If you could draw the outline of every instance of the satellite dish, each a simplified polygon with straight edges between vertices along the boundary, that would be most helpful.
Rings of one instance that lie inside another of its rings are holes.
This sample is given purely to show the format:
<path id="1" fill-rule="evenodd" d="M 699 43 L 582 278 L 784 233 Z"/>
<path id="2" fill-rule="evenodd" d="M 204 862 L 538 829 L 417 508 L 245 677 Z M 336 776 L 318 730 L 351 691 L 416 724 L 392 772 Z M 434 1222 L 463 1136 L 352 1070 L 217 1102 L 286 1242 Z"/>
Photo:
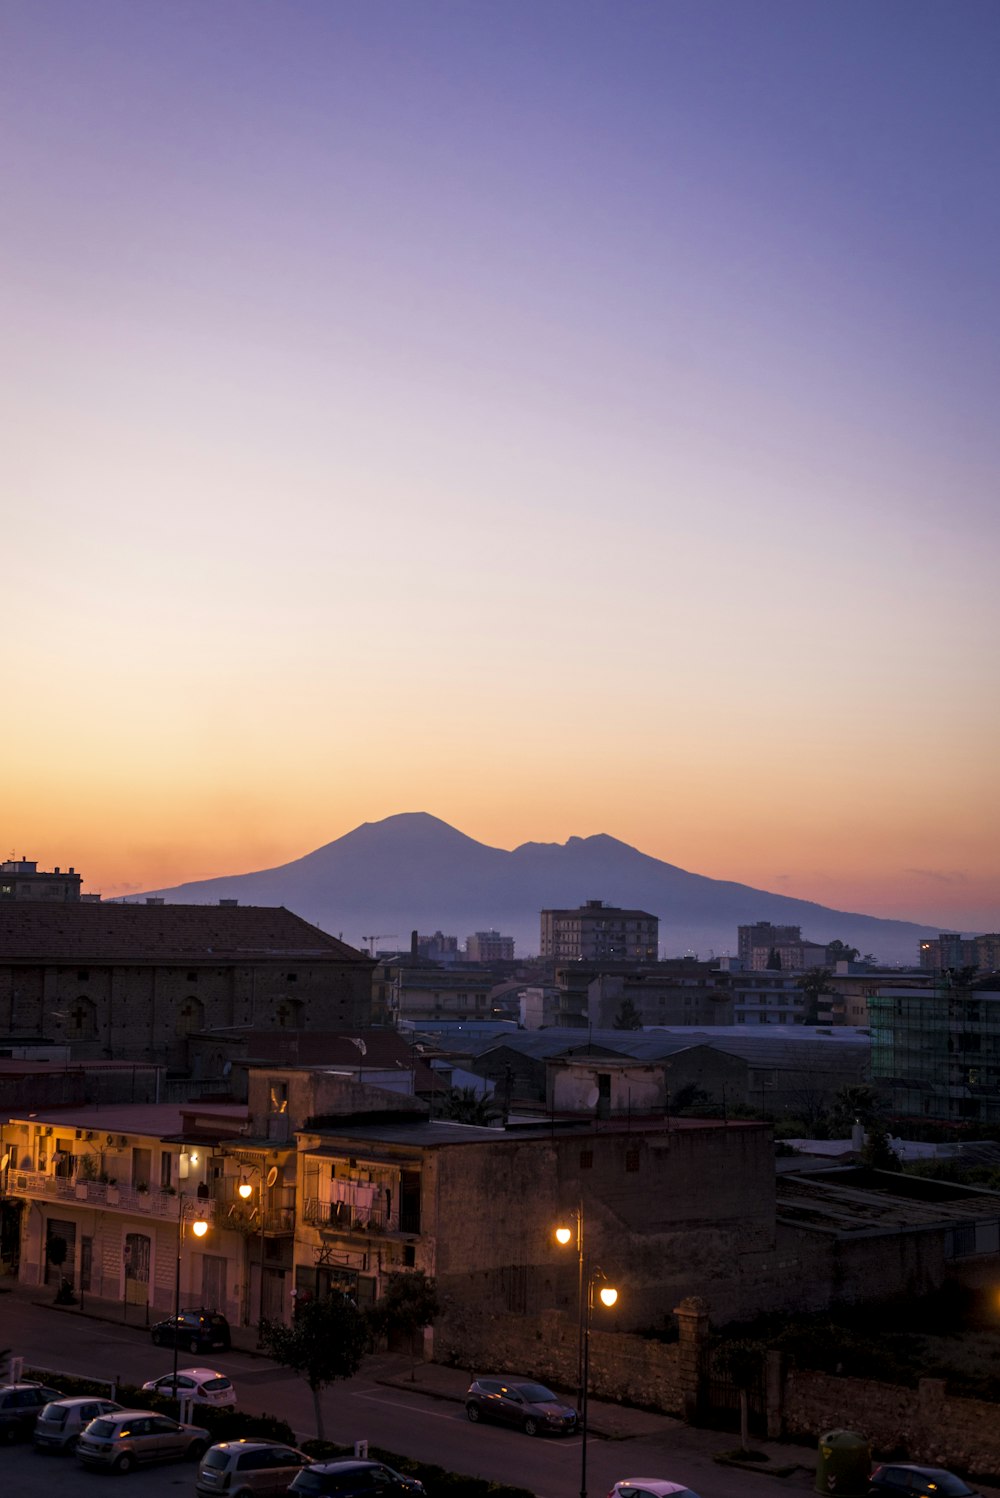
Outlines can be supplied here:
<path id="1" fill-rule="evenodd" d="M 276 1166 L 272 1166 L 269 1170 L 266 1179 L 266 1184 L 268 1188 L 272 1187 L 277 1179 L 278 1175 L 278 1170 Z"/>
<path id="2" fill-rule="evenodd" d="M 599 1090 L 595 1085 L 588 1093 L 586 1099 L 586 1105 L 590 1110 L 597 1106 L 600 1096 Z"/>

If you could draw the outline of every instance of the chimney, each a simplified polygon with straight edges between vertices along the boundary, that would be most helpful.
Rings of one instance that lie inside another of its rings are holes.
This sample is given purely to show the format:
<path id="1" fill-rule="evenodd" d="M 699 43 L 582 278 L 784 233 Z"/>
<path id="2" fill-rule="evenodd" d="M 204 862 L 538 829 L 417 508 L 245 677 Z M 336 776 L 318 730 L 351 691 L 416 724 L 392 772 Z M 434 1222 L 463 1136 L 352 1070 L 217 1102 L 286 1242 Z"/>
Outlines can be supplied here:
<path id="1" fill-rule="evenodd" d="M 219 902 L 220 907 L 229 908 L 237 907 L 239 902 L 237 898 L 221 898 Z"/>
<path id="2" fill-rule="evenodd" d="M 411 933 L 411 943 L 410 950 L 411 956 L 416 957 L 418 954 L 418 931 L 414 929 Z"/>

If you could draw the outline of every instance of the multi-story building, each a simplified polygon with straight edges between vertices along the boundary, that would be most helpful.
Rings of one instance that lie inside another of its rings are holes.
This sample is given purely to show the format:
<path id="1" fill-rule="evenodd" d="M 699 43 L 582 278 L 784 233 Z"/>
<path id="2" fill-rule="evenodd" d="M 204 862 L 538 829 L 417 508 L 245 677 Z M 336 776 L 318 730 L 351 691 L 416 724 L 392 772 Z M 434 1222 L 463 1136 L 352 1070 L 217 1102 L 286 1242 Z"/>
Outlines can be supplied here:
<path id="1" fill-rule="evenodd" d="M 0 905 L 0 1038 L 45 1037 L 70 1043 L 75 1060 L 108 1057 L 185 1067 L 187 1035 L 214 1026 L 253 1025 L 263 1028 L 362 1026 L 370 1021 L 372 960 L 282 908 L 68 903 L 55 905 L 29 900 Z"/>
<path id="2" fill-rule="evenodd" d="M 802 943 L 801 927 L 791 925 L 775 925 L 767 921 L 759 921 L 752 924 L 738 926 L 738 957 L 745 970 L 766 968 L 769 953 L 782 945 L 786 946 Z"/>
<path id="3" fill-rule="evenodd" d="M 514 961 L 514 938 L 502 935 L 497 931 L 490 930 L 477 932 L 468 936 L 466 943 L 466 960 L 470 962 Z"/>
<path id="4" fill-rule="evenodd" d="M 173 1311 L 178 1254 L 181 1258 L 181 1297 L 222 1310 L 233 1323 L 240 1322 L 244 1258 L 243 1239 L 227 1214 L 232 1201 L 223 1188 L 225 1165 L 221 1155 L 222 1141 L 238 1135 L 246 1120 L 246 1108 L 223 1105 L 180 1108 L 168 1104 L 114 1105 L 40 1110 L 11 1119 L 0 1131 L 3 1240 L 16 1243 L 18 1277 L 24 1285 L 58 1284 L 64 1276 L 77 1291 L 121 1303 L 141 1321 Z M 193 1238 L 188 1226 L 198 1216 L 209 1224 L 204 1239 Z M 57 1237 L 66 1247 L 64 1263 L 50 1258 L 49 1245 Z"/>
<path id="5" fill-rule="evenodd" d="M 893 1112 L 903 1115 L 951 1122 L 1000 1123 L 1000 989 L 986 987 L 953 985 L 946 982 L 932 987 L 883 988 L 868 1000 L 871 1034 L 872 1080 L 886 1093 Z"/>
<path id="6" fill-rule="evenodd" d="M 733 996 L 728 975 L 696 960 L 681 959 L 667 961 L 639 970 L 604 972 L 592 977 L 587 986 L 586 1019 L 595 1028 L 611 1028 L 625 1007 L 637 1018 L 640 1026 L 689 1024 L 700 1026 L 730 1025 L 733 1021 Z"/>
<path id="7" fill-rule="evenodd" d="M 922 939 L 919 945 L 919 962 L 922 970 L 939 973 L 948 970 L 975 969 L 984 974 L 1000 971 L 1000 933 L 989 933 L 965 938 L 957 933 L 942 933 L 936 938 Z"/>
<path id="8" fill-rule="evenodd" d="M 558 961 L 592 961 L 597 960 L 647 962 L 658 959 L 659 918 L 644 911 L 610 906 L 599 900 L 590 900 L 576 909 L 549 909 L 541 911 L 540 956 Z"/>
<path id="9" fill-rule="evenodd" d="M 23 858 L 19 860 L 11 859 L 0 862 L 0 901 L 42 901 L 54 903 L 80 902 L 82 877 L 72 867 L 65 873 L 57 867 L 51 872 L 38 872 L 37 862 Z"/>

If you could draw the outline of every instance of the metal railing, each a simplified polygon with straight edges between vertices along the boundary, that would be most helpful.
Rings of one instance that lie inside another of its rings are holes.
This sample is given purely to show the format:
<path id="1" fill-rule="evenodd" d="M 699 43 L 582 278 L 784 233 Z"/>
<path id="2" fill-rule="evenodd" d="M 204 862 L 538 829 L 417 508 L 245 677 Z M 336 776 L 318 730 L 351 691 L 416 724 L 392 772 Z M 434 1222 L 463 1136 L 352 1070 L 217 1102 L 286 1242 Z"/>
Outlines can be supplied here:
<path id="1" fill-rule="evenodd" d="M 396 1230 L 399 1223 L 387 1218 L 383 1207 L 362 1208 L 346 1201 L 332 1201 L 321 1198 L 311 1197 L 306 1199 L 304 1218 L 307 1223 L 313 1226 L 327 1226 L 348 1231 L 377 1231 Z"/>
<path id="2" fill-rule="evenodd" d="M 181 1201 L 197 1201 L 199 1210 L 209 1222 L 215 1217 L 216 1205 L 212 1198 L 197 1197 L 194 1192 L 181 1194 L 152 1187 L 144 1191 L 130 1185 L 53 1175 L 47 1173 L 12 1169 L 8 1172 L 8 1194 L 15 1196 L 84 1204 L 94 1207 L 169 1220 L 178 1219 Z"/>

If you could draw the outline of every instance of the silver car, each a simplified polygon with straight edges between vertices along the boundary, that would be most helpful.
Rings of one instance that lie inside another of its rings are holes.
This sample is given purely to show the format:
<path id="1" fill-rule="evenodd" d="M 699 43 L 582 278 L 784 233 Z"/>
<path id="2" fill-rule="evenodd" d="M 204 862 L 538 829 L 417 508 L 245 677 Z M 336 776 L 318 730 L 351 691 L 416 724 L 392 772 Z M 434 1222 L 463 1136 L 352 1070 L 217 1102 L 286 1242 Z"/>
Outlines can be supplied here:
<path id="1" fill-rule="evenodd" d="M 93 1420 L 101 1416 L 121 1412 L 122 1406 L 112 1401 L 91 1396 L 62 1399 L 48 1403 L 43 1408 L 34 1426 L 33 1441 L 36 1450 L 69 1452 L 74 1450 L 82 1430 Z"/>
<path id="2" fill-rule="evenodd" d="M 272 1441 L 257 1439 L 242 1439 L 215 1444 L 201 1460 L 195 1491 L 204 1498 L 211 1494 L 225 1493 L 228 1498 L 248 1498 L 252 1495 L 285 1495 L 292 1481 L 303 1468 L 310 1465 L 310 1458 L 296 1448 Z"/>
<path id="3" fill-rule="evenodd" d="M 94 1419 L 82 1432 L 76 1445 L 76 1455 L 85 1465 L 124 1474 L 140 1464 L 186 1458 L 194 1460 L 200 1457 L 208 1445 L 211 1433 L 204 1428 L 181 1423 L 167 1416 L 143 1410 L 133 1410 Z"/>

